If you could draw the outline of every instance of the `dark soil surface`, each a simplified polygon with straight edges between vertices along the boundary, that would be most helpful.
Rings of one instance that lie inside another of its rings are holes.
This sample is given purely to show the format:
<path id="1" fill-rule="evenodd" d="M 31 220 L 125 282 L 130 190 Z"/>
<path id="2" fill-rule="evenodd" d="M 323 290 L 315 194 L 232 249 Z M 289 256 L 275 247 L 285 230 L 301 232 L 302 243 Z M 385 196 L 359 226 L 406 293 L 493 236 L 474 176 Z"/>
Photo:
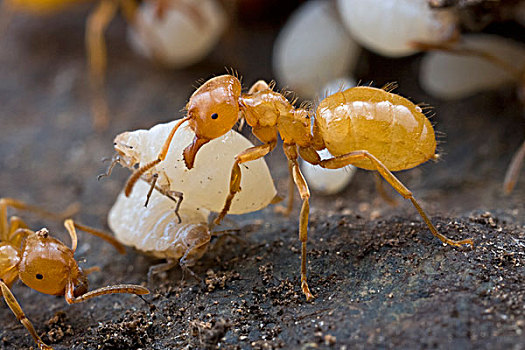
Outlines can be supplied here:
<path id="1" fill-rule="evenodd" d="M 525 134 L 525 120 L 513 86 L 453 102 L 436 101 L 422 92 L 417 83 L 419 56 L 391 61 L 365 52 L 355 77 L 378 86 L 397 80 L 400 94 L 434 105 L 436 129 L 446 136 L 441 137 L 442 160 L 399 174 L 400 179 L 413 191 L 440 231 L 453 239 L 473 237 L 476 249 L 447 247 L 433 237 L 410 203 L 398 196 L 399 206 L 389 207 L 376 193 L 371 172 L 359 171 L 350 185 L 341 194 L 325 197 L 313 192 L 309 235 L 309 282 L 316 299 L 306 303 L 299 284 L 300 248 L 297 225 L 297 208 L 289 219 L 275 212 L 274 206 L 246 216 L 231 217 L 241 229 L 242 244 L 233 239 L 211 249 L 193 270 L 204 282 L 184 278 L 178 267 L 146 284 L 148 267 L 160 262 L 129 249 L 126 256 L 117 255 L 112 247 L 91 236 L 80 234 L 77 256 L 82 266 L 100 265 L 101 271 L 90 275 L 91 289 L 117 283 L 144 283 L 153 293 L 142 300 L 135 296 L 113 294 L 69 307 L 63 298 L 40 294 L 17 282 L 12 290 L 43 339 L 57 349 L 185 349 L 361 348 L 524 349 L 525 341 L 525 175 L 521 177 L 513 194 L 506 197 L 500 192 L 505 169 Z M 111 25 L 108 35 L 109 56 L 108 95 L 113 116 L 109 130 L 95 134 L 91 125 L 83 42 L 83 22 L 87 11 L 80 9 L 50 18 L 16 17 L 1 44 L 0 61 L 0 197 L 13 197 L 57 211 L 76 201 L 83 205 L 76 218 L 85 224 L 107 229 L 106 216 L 129 172 L 118 168 L 110 178 L 97 182 L 97 175 L 106 169 L 100 159 L 113 155 L 112 138 L 122 131 L 144 128 L 176 118 L 198 79 L 224 73 L 224 66 L 237 68 L 247 86 L 259 78 L 271 79 L 271 44 L 276 34 L 275 27 L 253 27 L 232 33 L 207 60 L 186 71 L 164 71 L 134 56 L 125 42 L 125 26 L 120 20 Z M 25 329 L 4 304 L 0 309 L 0 349 L 25 349 L 36 346 Z M 287 165 L 279 148 L 267 158 L 280 192 L 287 193 Z M 20 213 L 35 230 L 46 225 L 57 238 L 70 242 L 61 224 Z"/>

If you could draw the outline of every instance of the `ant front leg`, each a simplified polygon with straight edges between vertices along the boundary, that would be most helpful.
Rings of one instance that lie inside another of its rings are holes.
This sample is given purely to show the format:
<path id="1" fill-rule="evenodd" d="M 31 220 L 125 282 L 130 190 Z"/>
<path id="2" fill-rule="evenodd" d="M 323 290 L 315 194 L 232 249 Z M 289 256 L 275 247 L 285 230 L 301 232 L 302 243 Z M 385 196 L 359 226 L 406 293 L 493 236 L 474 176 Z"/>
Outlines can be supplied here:
<path id="1" fill-rule="evenodd" d="M 322 160 L 318 163 L 321 167 L 331 169 L 338 169 L 360 160 L 366 159 L 370 160 L 380 174 L 393 188 L 405 198 L 410 200 L 423 219 L 434 236 L 435 236 L 443 242 L 450 245 L 457 246 L 461 246 L 467 244 L 472 247 L 473 243 L 472 239 L 468 239 L 457 241 L 450 239 L 438 232 L 411 192 L 392 174 L 384 164 L 366 150 L 361 150 L 352 152 L 328 159 Z"/>
<path id="2" fill-rule="evenodd" d="M 68 231 L 72 240 L 72 247 L 73 252 L 75 251 L 77 238 L 75 228 L 95 236 L 104 240 L 113 246 L 120 254 L 125 254 L 125 249 L 123 245 L 119 242 L 112 236 L 107 233 L 101 231 L 91 227 L 75 222 L 70 219 L 64 221 L 64 225 Z"/>
<path id="3" fill-rule="evenodd" d="M 123 293 L 139 295 L 146 295 L 150 293 L 148 289 L 139 285 L 125 284 L 103 287 L 86 293 L 79 296 L 74 295 L 75 286 L 72 281 L 68 281 L 66 288 L 65 297 L 67 303 L 70 304 L 80 303 L 92 298 L 103 295 L 112 294 Z"/>
<path id="4" fill-rule="evenodd" d="M 172 140 L 177 130 L 183 123 L 191 119 L 189 116 L 179 120 L 174 126 L 170 132 L 163 145 L 156 159 L 142 166 L 135 171 L 129 178 L 125 186 L 125 193 L 126 197 L 129 197 L 135 184 L 141 176 L 161 162 L 166 158 Z"/>
<path id="5" fill-rule="evenodd" d="M 13 313 L 23 326 L 28 330 L 30 334 L 38 345 L 41 350 L 53 350 L 53 348 L 45 344 L 41 338 L 38 335 L 34 327 L 24 313 L 21 307 L 12 293 L 4 281 L 0 279 L 0 285 L 1 291 L 5 301 Z"/>
<path id="6" fill-rule="evenodd" d="M 261 158 L 268 154 L 276 146 L 276 141 L 271 141 L 273 142 L 263 144 L 263 145 L 251 147 L 242 152 L 235 157 L 235 161 L 232 167 L 231 175 L 230 179 L 229 192 L 222 210 L 214 221 L 214 224 L 219 225 L 222 220 L 230 209 L 234 196 L 242 189 L 240 188 L 242 174 L 239 165 L 243 163 Z"/>
<path id="7" fill-rule="evenodd" d="M 301 250 L 301 284 L 302 290 L 308 301 L 313 299 L 314 297 L 310 291 L 307 282 L 307 253 L 306 246 L 308 235 L 307 228 L 308 230 L 309 204 L 310 193 L 306 182 L 301 172 L 297 159 L 298 157 L 296 145 L 283 144 L 284 153 L 292 165 L 292 171 L 293 179 L 297 187 L 303 202 L 300 214 L 299 231 L 299 238 L 301 242 L 302 249 Z"/>

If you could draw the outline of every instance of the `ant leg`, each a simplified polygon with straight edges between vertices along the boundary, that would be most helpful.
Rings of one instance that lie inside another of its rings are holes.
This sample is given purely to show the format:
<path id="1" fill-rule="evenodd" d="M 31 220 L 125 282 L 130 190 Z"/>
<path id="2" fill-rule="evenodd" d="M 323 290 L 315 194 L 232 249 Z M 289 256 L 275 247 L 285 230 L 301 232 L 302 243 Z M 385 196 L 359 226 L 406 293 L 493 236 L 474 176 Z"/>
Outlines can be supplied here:
<path id="1" fill-rule="evenodd" d="M 398 203 L 395 198 L 392 197 L 386 190 L 383 184 L 381 176 L 377 173 L 375 172 L 374 174 L 376 191 L 378 192 L 385 202 L 392 206 L 396 206 L 399 204 Z"/>
<path id="2" fill-rule="evenodd" d="M 151 181 L 151 185 L 150 188 L 147 194 L 146 201 L 144 205 L 144 207 L 147 207 L 151 196 L 154 189 L 157 181 L 158 179 L 158 174 L 156 173 L 154 173 Z"/>
<path id="3" fill-rule="evenodd" d="M 234 197 L 241 189 L 240 187 L 242 174 L 239 165 L 243 163 L 261 158 L 268 154 L 276 146 L 276 141 L 272 141 L 271 143 L 266 143 L 262 145 L 251 147 L 238 154 L 235 158 L 235 161 L 232 167 L 231 175 L 230 179 L 229 192 L 222 210 L 214 221 L 214 224 L 219 225 L 221 221 L 225 216 L 229 210 Z"/>
<path id="4" fill-rule="evenodd" d="M 115 153 L 112 158 L 105 158 L 101 160 L 104 162 L 110 160 L 111 160 L 111 162 L 107 169 L 105 173 L 99 174 L 97 177 L 97 181 L 101 181 L 99 180 L 104 177 L 108 177 L 112 174 L 113 168 L 114 170 L 115 165 L 119 163 L 121 159 L 119 154 L 117 153 Z"/>
<path id="5" fill-rule="evenodd" d="M 75 203 L 69 206 L 64 211 L 60 213 L 56 213 L 48 211 L 37 206 L 31 205 L 19 200 L 14 199 L 5 197 L 6 198 L 0 198 L 0 215 L 3 216 L 6 211 L 6 208 L 9 207 L 19 210 L 23 210 L 27 211 L 32 212 L 44 218 L 48 218 L 54 220 L 63 220 L 73 215 L 78 212 L 79 208 L 79 204 Z M 5 214 L 5 218 L 7 218 L 7 214 Z"/>
<path id="6" fill-rule="evenodd" d="M 506 172 L 504 183 L 503 188 L 504 186 L 504 194 L 510 194 L 517 182 L 518 176 L 524 160 L 525 158 L 525 140 L 523 143 L 513 156 L 510 164 Z"/>
<path id="7" fill-rule="evenodd" d="M 27 231 L 28 227 L 22 219 L 16 216 L 12 216 L 11 218 L 10 216 L 9 232 L 8 239 L 9 243 L 15 246 L 19 247 L 22 239 L 24 235 L 20 235 L 20 231 L 17 230 L 22 229 Z M 16 231 L 16 236 L 15 234 Z"/>
<path id="8" fill-rule="evenodd" d="M 171 142 L 178 128 L 186 121 L 190 119 L 190 117 L 186 117 L 181 119 L 175 124 L 163 145 L 161 150 L 158 155 L 156 160 L 152 161 L 137 169 L 129 178 L 125 186 L 125 193 L 126 197 L 129 197 L 135 184 L 142 175 L 165 159 L 167 155 Z"/>
<path id="9" fill-rule="evenodd" d="M 2 279 L 0 279 L 0 285 L 1 291 L 5 301 L 13 313 L 19 321 L 29 332 L 40 349 L 45 350 L 52 350 L 53 348 L 45 344 L 41 338 L 38 335 L 34 327 L 24 313 L 21 307 L 12 293 L 8 287 Z"/>
<path id="10" fill-rule="evenodd" d="M 74 284 L 72 281 L 68 281 L 66 288 L 65 297 L 67 303 L 69 304 L 80 303 L 92 298 L 103 295 L 121 293 L 125 293 L 139 295 L 145 295 L 150 293 L 148 289 L 139 285 L 127 284 L 123 284 L 111 286 L 104 287 L 91 291 L 79 296 L 75 297 L 74 294 Z"/>
<path id="11" fill-rule="evenodd" d="M 94 272 L 99 272 L 101 270 L 99 266 L 94 266 L 89 268 L 83 269 L 83 272 L 87 275 L 88 275 Z"/>
<path id="12" fill-rule="evenodd" d="M 102 130 L 106 128 L 108 124 L 109 113 L 104 88 L 104 84 L 107 61 L 106 45 L 104 37 L 104 33 L 112 19 L 114 18 L 118 7 L 118 2 L 115 0 L 102 0 L 88 17 L 86 27 L 86 45 L 88 60 L 92 101 L 93 124 L 96 129 Z"/>
<path id="13" fill-rule="evenodd" d="M 76 250 L 78 241 L 75 228 L 74 223 L 72 219 L 68 219 L 64 221 L 64 225 L 68 232 L 70 236 L 72 242 L 71 245 L 71 249 L 73 252 L 73 254 Z"/>
<path id="14" fill-rule="evenodd" d="M 289 216 L 293 210 L 294 202 L 294 198 L 295 190 L 293 174 L 293 164 L 294 163 L 289 160 L 288 159 L 289 177 L 289 185 L 288 198 L 288 202 L 287 207 L 284 213 L 287 216 Z"/>
<path id="15" fill-rule="evenodd" d="M 162 263 L 150 266 L 150 267 L 147 274 L 148 285 L 151 285 L 153 280 L 153 276 L 162 272 L 170 270 L 177 265 L 177 261 L 173 259 L 167 259 L 166 263 Z"/>
<path id="16" fill-rule="evenodd" d="M 356 161 L 366 159 L 370 160 L 374 165 L 381 176 L 399 193 L 405 198 L 410 199 L 412 203 L 434 236 L 438 238 L 443 242 L 455 246 L 460 246 L 468 243 L 472 248 L 474 244 L 471 238 L 458 241 L 452 240 L 439 233 L 412 194 L 388 169 L 384 164 L 366 150 L 362 150 L 353 152 L 343 155 L 320 161 L 319 165 L 324 168 L 333 169 L 337 169 L 351 164 Z"/>
<path id="17" fill-rule="evenodd" d="M 313 299 L 314 297 L 310 291 L 307 282 L 307 254 L 306 246 L 308 235 L 307 228 L 308 230 L 309 202 L 310 193 L 308 187 L 308 186 L 301 172 L 297 159 L 298 155 L 296 145 L 291 145 L 283 144 L 284 153 L 288 159 L 292 164 L 293 178 L 303 202 L 300 214 L 299 231 L 299 238 L 301 242 L 301 285 L 303 293 L 308 301 Z"/>
<path id="18" fill-rule="evenodd" d="M 124 247 L 121 243 L 116 240 L 116 238 L 104 232 L 88 226 L 75 222 L 74 223 L 74 227 L 85 232 L 102 239 L 114 246 L 115 249 L 121 254 L 125 254 L 125 251 L 126 252 Z"/>

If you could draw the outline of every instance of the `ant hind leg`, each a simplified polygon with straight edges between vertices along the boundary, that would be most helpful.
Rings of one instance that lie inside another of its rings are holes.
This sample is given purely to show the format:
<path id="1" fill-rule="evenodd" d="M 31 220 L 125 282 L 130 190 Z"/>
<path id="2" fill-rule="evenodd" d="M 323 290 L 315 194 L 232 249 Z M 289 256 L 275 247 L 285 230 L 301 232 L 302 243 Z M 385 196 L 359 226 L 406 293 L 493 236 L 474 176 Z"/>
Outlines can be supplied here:
<path id="1" fill-rule="evenodd" d="M 361 150 L 348 153 L 347 154 L 323 160 L 318 163 L 321 167 L 331 169 L 337 169 L 354 163 L 359 160 L 367 159 L 372 162 L 381 176 L 399 193 L 405 198 L 410 200 L 434 236 L 441 240 L 444 243 L 455 246 L 470 245 L 472 248 L 474 244 L 471 238 L 458 241 L 452 240 L 439 233 L 410 191 L 392 174 L 384 164 L 366 150 Z"/>

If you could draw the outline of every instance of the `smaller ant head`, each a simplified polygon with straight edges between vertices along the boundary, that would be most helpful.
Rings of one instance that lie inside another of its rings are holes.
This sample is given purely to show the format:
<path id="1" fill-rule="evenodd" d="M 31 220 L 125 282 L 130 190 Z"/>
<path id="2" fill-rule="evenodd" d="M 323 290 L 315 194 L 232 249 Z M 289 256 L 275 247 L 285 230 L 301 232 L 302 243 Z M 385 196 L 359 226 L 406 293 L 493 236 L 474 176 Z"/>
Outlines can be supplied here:
<path id="1" fill-rule="evenodd" d="M 75 287 L 75 292 L 79 293 L 87 291 L 87 279 L 80 269 L 73 256 L 74 252 L 57 239 L 50 237 L 47 228 L 43 229 L 28 237 L 23 241 L 21 259 L 19 266 L 19 276 L 23 283 L 33 289 L 45 294 L 56 295 L 64 295 L 68 283 L 72 281 Z"/>
<path id="2" fill-rule="evenodd" d="M 239 98 L 241 94 L 241 83 L 237 78 L 231 75 L 223 75 L 211 79 L 206 82 L 194 92 L 186 106 L 190 127 L 196 133 L 196 138 L 194 142 L 184 153 L 186 164 L 191 168 L 198 149 L 204 144 L 209 141 L 225 134 L 232 129 L 239 119 Z"/>

